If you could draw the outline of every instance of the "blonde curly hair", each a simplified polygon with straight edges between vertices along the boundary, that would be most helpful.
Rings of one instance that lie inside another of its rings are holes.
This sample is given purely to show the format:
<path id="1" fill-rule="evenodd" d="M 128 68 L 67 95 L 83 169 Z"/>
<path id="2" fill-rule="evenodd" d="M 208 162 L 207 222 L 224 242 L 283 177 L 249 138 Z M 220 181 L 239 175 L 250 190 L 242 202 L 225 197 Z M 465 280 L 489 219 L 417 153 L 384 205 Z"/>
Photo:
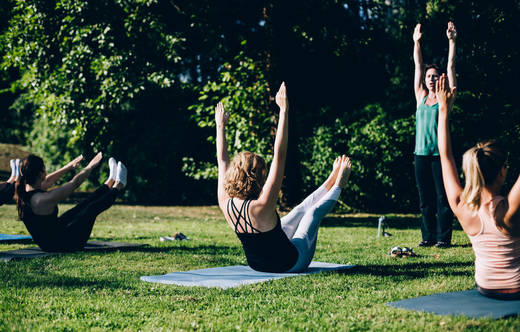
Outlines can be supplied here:
<path id="1" fill-rule="evenodd" d="M 243 151 L 234 157 L 225 175 L 224 182 L 224 190 L 230 197 L 234 197 L 245 200 L 257 199 L 266 180 L 267 175 L 266 162 L 260 155 L 247 151 Z"/>

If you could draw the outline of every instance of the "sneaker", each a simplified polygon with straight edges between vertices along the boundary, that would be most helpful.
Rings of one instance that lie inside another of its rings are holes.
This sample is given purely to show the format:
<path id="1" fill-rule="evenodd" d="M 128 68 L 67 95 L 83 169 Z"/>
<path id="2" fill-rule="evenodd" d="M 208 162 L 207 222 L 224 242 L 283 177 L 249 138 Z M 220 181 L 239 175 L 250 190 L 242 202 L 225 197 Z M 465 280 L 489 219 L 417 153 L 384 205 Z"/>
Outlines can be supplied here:
<path id="1" fill-rule="evenodd" d="M 405 257 L 416 257 L 418 256 L 415 252 L 414 253 L 412 248 L 404 247 L 402 249 L 402 256 Z"/>
<path id="2" fill-rule="evenodd" d="M 396 247 L 392 247 L 389 253 L 390 256 L 395 257 L 401 257 L 402 253 L 402 248 L 398 246 L 394 246 Z"/>
<path id="3" fill-rule="evenodd" d="M 182 233 L 177 233 L 174 235 L 174 239 L 177 240 L 188 240 L 189 238 L 187 236 Z"/>
<path id="4" fill-rule="evenodd" d="M 440 248 L 449 248 L 451 246 L 450 243 L 445 242 L 441 241 L 440 241 L 435 244 L 435 247 Z"/>
<path id="5" fill-rule="evenodd" d="M 417 245 L 420 247 L 428 247 L 433 246 L 436 244 L 430 241 L 422 241 Z"/>

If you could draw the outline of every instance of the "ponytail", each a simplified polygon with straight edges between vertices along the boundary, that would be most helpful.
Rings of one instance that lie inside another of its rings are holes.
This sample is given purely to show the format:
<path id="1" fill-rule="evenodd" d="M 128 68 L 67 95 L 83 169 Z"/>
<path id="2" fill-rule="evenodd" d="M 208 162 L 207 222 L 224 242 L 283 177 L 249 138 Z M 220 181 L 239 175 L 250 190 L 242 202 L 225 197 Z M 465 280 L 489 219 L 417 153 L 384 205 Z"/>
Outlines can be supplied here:
<path id="1" fill-rule="evenodd" d="M 26 199 L 26 193 L 27 193 L 25 189 L 26 185 L 26 181 L 25 176 L 21 175 L 20 173 L 19 179 L 16 181 L 15 186 L 15 198 L 17 206 L 18 214 L 20 220 L 23 220 L 24 216 L 24 209 L 27 204 Z"/>
<path id="2" fill-rule="evenodd" d="M 481 198 L 482 188 L 493 184 L 499 174 L 507 159 L 507 156 L 495 141 L 486 141 L 488 142 L 479 143 L 474 147 L 465 152 L 463 156 L 463 162 L 462 166 L 466 182 L 461 198 L 468 206 L 471 210 L 476 211 L 481 207 Z"/>
<path id="3" fill-rule="evenodd" d="M 33 155 L 29 155 L 21 161 L 20 166 L 20 176 L 15 185 L 15 198 L 17 205 L 18 215 L 20 220 L 23 220 L 24 216 L 24 211 L 29 203 L 27 199 L 26 184 L 33 185 L 40 175 L 41 172 L 45 171 L 44 161 L 40 157 Z"/>

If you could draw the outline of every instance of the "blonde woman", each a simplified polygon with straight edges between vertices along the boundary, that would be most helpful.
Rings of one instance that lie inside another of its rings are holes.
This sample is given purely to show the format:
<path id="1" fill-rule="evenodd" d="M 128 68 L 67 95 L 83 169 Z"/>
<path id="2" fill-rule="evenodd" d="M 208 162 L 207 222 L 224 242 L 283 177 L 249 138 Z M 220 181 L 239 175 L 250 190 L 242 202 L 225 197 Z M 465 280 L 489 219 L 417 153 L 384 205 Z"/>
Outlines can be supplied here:
<path id="1" fill-rule="evenodd" d="M 230 162 L 227 149 L 225 127 L 229 116 L 220 102 L 216 107 L 218 178 L 218 202 L 228 224 L 235 232 L 242 244 L 249 266 L 255 270 L 269 272 L 300 272 L 306 270 L 314 255 L 319 225 L 324 216 L 332 209 L 349 177 L 351 168 L 350 160 L 346 156 L 338 157 L 334 163 L 330 176 L 321 186 L 281 220 L 276 210 L 276 205 L 283 179 L 287 151 L 288 133 L 288 120 L 289 108 L 285 85 L 283 82 L 276 96 L 276 102 L 280 109 L 278 126 L 274 145 L 273 158 L 269 171 L 263 158 L 255 153 L 241 152 Z"/>
<path id="2" fill-rule="evenodd" d="M 520 176 L 517 180 L 507 197 L 499 196 L 507 174 L 507 154 L 493 141 L 480 143 L 465 152 L 463 156 L 463 171 L 466 182 L 463 188 L 459 180 L 452 151 L 449 128 L 449 113 L 455 97 L 455 87 L 450 88 L 444 74 L 437 84 L 437 96 L 439 104 L 438 144 L 441 161 L 444 184 L 450 206 L 470 240 L 475 254 L 475 281 L 479 292 L 485 296 L 502 299 L 520 299 Z"/>

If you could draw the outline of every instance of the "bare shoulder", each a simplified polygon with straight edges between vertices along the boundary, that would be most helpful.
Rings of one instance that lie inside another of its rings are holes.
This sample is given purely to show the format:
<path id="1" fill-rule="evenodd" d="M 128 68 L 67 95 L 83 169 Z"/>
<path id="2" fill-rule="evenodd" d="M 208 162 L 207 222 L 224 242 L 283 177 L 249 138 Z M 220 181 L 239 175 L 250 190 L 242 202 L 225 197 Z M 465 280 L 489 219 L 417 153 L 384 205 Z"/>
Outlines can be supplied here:
<path id="1" fill-rule="evenodd" d="M 482 224 L 480 218 L 477 213 L 469 208 L 465 202 L 461 201 L 457 206 L 456 210 L 454 212 L 462 227 L 466 234 L 470 236 L 473 236 L 479 233 L 482 227 Z"/>

